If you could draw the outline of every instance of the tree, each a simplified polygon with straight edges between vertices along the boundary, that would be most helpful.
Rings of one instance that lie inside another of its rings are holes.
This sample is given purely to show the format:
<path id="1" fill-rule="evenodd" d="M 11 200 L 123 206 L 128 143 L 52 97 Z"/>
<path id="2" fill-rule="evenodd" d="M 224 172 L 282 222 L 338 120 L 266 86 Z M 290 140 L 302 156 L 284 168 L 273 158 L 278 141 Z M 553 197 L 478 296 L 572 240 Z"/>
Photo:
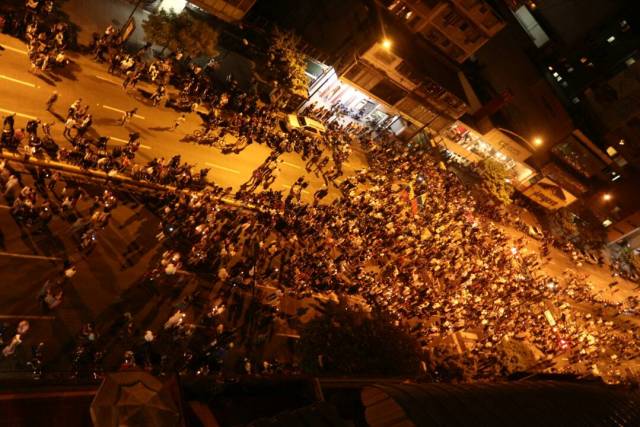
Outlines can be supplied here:
<path id="1" fill-rule="evenodd" d="M 565 208 L 561 208 L 554 212 L 552 216 L 552 220 L 562 233 L 564 238 L 570 238 L 575 235 L 578 231 L 578 227 L 574 220 L 574 216 L 569 210 Z"/>
<path id="2" fill-rule="evenodd" d="M 217 49 L 219 32 L 211 26 L 208 22 L 201 18 L 197 17 L 189 11 L 185 10 L 178 16 L 177 35 L 179 46 L 184 52 L 193 57 L 206 56 L 213 56 L 218 53 Z"/>
<path id="3" fill-rule="evenodd" d="M 488 158 L 479 163 L 478 168 L 478 172 L 482 179 L 480 188 L 496 199 L 504 205 L 508 205 L 512 202 L 511 197 L 514 190 L 509 180 L 509 175 L 507 170 L 504 165 L 495 160 Z"/>
<path id="4" fill-rule="evenodd" d="M 142 24 L 143 29 L 145 33 L 145 40 L 167 48 L 173 49 L 170 45 L 176 40 L 171 38 L 175 35 L 174 24 L 177 20 L 177 14 L 172 11 L 166 11 L 162 9 L 157 12 L 149 16 Z"/>
<path id="5" fill-rule="evenodd" d="M 631 271 L 635 271 L 636 274 L 640 274 L 640 255 L 636 254 L 634 250 L 629 247 L 624 247 L 620 253 L 620 259 L 625 263 L 626 263 Z"/>
<path id="6" fill-rule="evenodd" d="M 305 56 L 297 50 L 298 41 L 297 37 L 291 33 L 282 31 L 276 28 L 273 33 L 271 43 L 268 54 L 269 57 L 268 64 L 269 69 L 275 74 L 278 82 L 293 93 L 306 97 L 308 93 L 308 85 L 309 81 L 306 74 L 307 60 Z"/>
<path id="7" fill-rule="evenodd" d="M 174 51 L 181 50 L 192 57 L 207 56 L 213 56 L 218 53 L 217 48 L 219 33 L 208 22 L 201 18 L 186 10 L 178 14 L 172 11 L 161 10 L 149 16 L 143 23 L 143 28 L 145 32 L 145 39 L 149 41 Z"/>
<path id="8" fill-rule="evenodd" d="M 314 374 L 321 373 L 339 375 L 372 375 L 395 376 L 418 375 L 422 353 L 417 340 L 402 329 L 394 325 L 389 316 L 381 312 L 368 313 L 356 308 L 349 307 L 343 303 L 328 303 L 322 316 L 316 317 L 303 326 L 300 340 L 298 344 L 301 357 L 301 365 L 305 371 Z M 318 358 L 321 354 L 323 367 L 320 368 Z"/>

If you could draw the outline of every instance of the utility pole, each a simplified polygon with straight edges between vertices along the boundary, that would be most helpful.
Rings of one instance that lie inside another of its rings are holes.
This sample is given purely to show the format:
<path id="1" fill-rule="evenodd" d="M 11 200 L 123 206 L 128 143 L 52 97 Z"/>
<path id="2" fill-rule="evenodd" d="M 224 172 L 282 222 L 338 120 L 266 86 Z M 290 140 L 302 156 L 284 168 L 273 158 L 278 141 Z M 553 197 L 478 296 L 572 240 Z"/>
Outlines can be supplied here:
<path id="1" fill-rule="evenodd" d="M 135 13 L 137 11 L 143 0 L 138 0 L 135 5 L 131 13 L 126 21 L 127 23 L 131 20 Z"/>
<path id="2" fill-rule="evenodd" d="M 134 7 L 129 16 L 122 27 L 120 29 L 119 34 L 119 38 L 121 38 L 124 30 L 127 28 L 135 13 L 143 2 L 143 0 L 137 0 L 137 1 Z"/>

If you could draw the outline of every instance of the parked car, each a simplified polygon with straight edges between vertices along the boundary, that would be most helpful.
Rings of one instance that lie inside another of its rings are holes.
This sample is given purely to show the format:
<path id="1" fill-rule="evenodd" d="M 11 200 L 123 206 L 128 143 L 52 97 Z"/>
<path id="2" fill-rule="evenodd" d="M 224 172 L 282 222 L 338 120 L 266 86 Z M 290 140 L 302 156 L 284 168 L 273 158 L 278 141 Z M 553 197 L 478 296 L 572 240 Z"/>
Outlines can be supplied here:
<path id="1" fill-rule="evenodd" d="M 291 114 L 287 115 L 284 123 L 284 127 L 289 131 L 297 129 L 308 135 L 312 137 L 318 138 L 323 135 L 326 131 L 326 127 L 321 123 L 313 119 L 307 117 Z"/>
<path id="2" fill-rule="evenodd" d="M 538 227 L 529 225 L 527 228 L 527 234 L 533 238 L 537 240 L 541 240 L 545 238 L 543 231 Z"/>

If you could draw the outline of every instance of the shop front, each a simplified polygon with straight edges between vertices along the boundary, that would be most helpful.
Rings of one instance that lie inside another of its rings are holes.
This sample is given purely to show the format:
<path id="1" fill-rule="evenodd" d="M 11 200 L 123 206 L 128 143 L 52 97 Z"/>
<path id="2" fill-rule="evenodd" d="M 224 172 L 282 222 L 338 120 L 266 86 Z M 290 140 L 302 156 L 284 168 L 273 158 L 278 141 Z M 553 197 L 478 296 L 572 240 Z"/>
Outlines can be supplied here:
<path id="1" fill-rule="evenodd" d="M 404 122 L 400 116 L 394 113 L 393 109 L 361 90 L 347 79 L 339 77 L 333 67 L 313 62 L 308 68 L 308 75 L 312 82 L 309 89 L 309 100 L 303 104 L 300 110 L 312 104 L 316 107 L 320 107 L 332 112 L 329 120 L 335 120 L 342 124 L 356 123 L 370 128 L 387 129 L 398 135 L 404 128 Z"/>
<path id="2" fill-rule="evenodd" d="M 518 190 L 527 187 L 530 179 L 535 176 L 535 171 L 523 162 L 530 156 L 531 152 L 514 141 L 498 130 L 494 129 L 486 134 L 481 134 L 462 122 L 457 121 L 441 132 L 444 148 L 453 156 L 464 163 L 474 164 L 487 158 L 491 158 L 504 165 L 509 172 L 512 183 Z"/>

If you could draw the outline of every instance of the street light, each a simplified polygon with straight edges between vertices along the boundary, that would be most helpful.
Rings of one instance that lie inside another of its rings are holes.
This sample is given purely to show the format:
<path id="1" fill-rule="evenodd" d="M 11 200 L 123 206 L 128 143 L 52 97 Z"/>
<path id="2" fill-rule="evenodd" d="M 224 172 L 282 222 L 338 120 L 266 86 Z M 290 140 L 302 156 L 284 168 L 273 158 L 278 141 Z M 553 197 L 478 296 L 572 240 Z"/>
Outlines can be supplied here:
<path id="1" fill-rule="evenodd" d="M 391 40 L 387 38 L 384 38 L 382 41 L 382 46 L 387 50 L 389 50 L 391 48 L 392 44 Z"/>
<path id="2" fill-rule="evenodd" d="M 612 199 L 612 195 L 609 193 L 605 193 L 602 197 L 602 199 L 606 202 L 611 200 Z"/>
<path id="3" fill-rule="evenodd" d="M 542 138 L 540 137 L 535 137 L 532 142 L 531 142 L 522 136 L 511 130 L 499 127 L 497 129 L 503 132 L 516 137 L 517 138 L 521 141 L 525 143 L 528 147 L 535 150 L 537 146 L 538 147 L 541 146 L 544 142 Z"/>

